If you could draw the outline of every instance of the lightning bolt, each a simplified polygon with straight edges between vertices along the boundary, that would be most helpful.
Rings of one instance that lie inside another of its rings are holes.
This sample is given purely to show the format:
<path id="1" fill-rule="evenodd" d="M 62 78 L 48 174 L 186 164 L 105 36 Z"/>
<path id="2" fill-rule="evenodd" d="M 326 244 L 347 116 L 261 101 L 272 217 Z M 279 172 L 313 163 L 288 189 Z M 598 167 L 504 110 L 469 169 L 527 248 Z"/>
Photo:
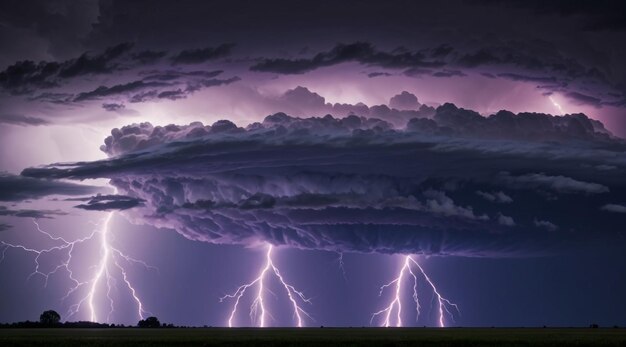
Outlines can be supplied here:
<path id="1" fill-rule="evenodd" d="M 431 288 L 433 293 L 433 297 L 437 302 L 438 323 L 439 327 L 445 327 L 445 316 L 447 315 L 453 319 L 454 317 L 453 311 L 460 313 L 458 306 L 441 295 L 433 282 L 418 262 L 409 255 L 407 255 L 397 277 L 390 282 L 380 287 L 379 296 L 381 296 L 385 290 L 390 287 L 395 287 L 393 299 L 385 308 L 372 314 L 370 321 L 371 325 L 377 316 L 384 316 L 382 326 L 387 327 L 394 326 L 399 327 L 403 326 L 402 319 L 402 286 L 405 277 L 410 275 L 413 283 L 412 290 L 412 298 L 415 304 L 415 308 L 418 319 L 419 317 L 421 308 L 418 293 L 418 275 L 420 275 Z M 414 272 L 412 268 L 416 268 L 420 272 Z M 395 319 L 393 314 L 395 311 Z"/>
<path id="2" fill-rule="evenodd" d="M 114 311 L 115 303 L 111 293 L 117 282 L 115 273 L 121 274 L 122 281 L 126 286 L 137 307 L 137 315 L 143 320 L 147 312 L 144 306 L 128 276 L 128 273 L 122 262 L 139 264 L 148 269 L 158 270 L 144 262 L 128 256 L 111 244 L 109 239 L 110 235 L 109 224 L 115 212 L 109 212 L 105 219 L 101 229 L 96 228 L 87 236 L 71 241 L 59 236 L 55 236 L 42 229 L 37 220 L 33 219 L 37 232 L 43 235 L 51 241 L 58 244 L 47 248 L 37 249 L 28 247 L 24 245 L 0 241 L 2 251 L 0 259 L 0 264 L 4 259 L 8 249 L 17 249 L 35 255 L 34 261 L 35 265 L 33 272 L 28 275 L 27 279 L 37 276 L 42 276 L 45 280 L 44 287 L 46 287 L 50 276 L 62 270 L 66 272 L 71 285 L 62 300 L 66 300 L 75 293 L 80 292 L 83 288 L 87 288 L 87 293 L 79 298 L 78 302 L 70 305 L 68 312 L 68 319 L 78 313 L 83 305 L 86 305 L 90 321 L 96 322 L 103 318 L 99 314 L 95 303 L 100 293 L 99 285 L 104 282 L 107 289 L 105 295 L 109 303 L 109 310 L 106 316 L 106 322 L 109 322 Z M 75 269 L 72 265 L 77 260 L 72 256 L 76 246 L 92 240 L 98 241 L 100 245 L 99 261 L 96 266 L 96 270 L 90 278 L 84 281 L 79 280 L 74 273 Z M 63 254 L 60 264 L 56 265 L 52 270 L 46 272 L 41 269 L 41 256 L 57 252 Z"/>
<path id="3" fill-rule="evenodd" d="M 343 258 L 343 253 L 338 253 L 338 257 L 337 259 L 339 267 L 340 271 L 341 270 L 344 281 L 347 281 L 347 278 L 345 269 L 344 265 L 345 265 Z"/>
<path id="4" fill-rule="evenodd" d="M 266 308 L 264 300 L 265 292 L 270 290 L 265 288 L 265 278 L 268 273 L 273 273 L 282 285 L 286 292 L 293 309 L 293 314 L 298 327 L 303 327 L 303 315 L 311 319 L 311 317 L 298 303 L 298 299 L 305 303 L 311 304 L 310 299 L 306 297 L 302 292 L 295 289 L 295 287 L 285 281 L 279 270 L 275 265 L 272 258 L 272 253 L 273 247 L 270 243 L 267 248 L 265 264 L 258 276 L 252 282 L 239 286 L 235 292 L 224 296 L 220 298 L 220 303 L 227 299 L 234 299 L 233 307 L 228 319 L 228 326 L 232 327 L 240 300 L 248 289 L 256 285 L 258 288 L 256 296 L 250 308 L 250 317 L 253 323 L 258 319 L 259 327 L 266 327 L 266 317 L 269 313 Z"/>
<path id="5" fill-rule="evenodd" d="M 562 116 L 565 113 L 561 105 L 552 98 L 552 96 L 550 96 L 548 97 L 551 102 L 559 111 Z"/>

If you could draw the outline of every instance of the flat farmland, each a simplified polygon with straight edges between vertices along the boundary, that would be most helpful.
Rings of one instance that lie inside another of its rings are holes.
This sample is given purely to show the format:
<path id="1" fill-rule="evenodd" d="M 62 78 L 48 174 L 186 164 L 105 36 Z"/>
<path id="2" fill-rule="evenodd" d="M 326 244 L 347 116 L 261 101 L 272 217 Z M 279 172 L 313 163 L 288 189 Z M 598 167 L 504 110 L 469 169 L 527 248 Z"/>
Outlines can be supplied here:
<path id="1" fill-rule="evenodd" d="M 269 328 L 262 329 L 248 328 L 184 328 L 150 329 L 122 328 L 92 329 L 0 329 L 0 346 L 258 346 L 403 346 L 626 346 L 626 329 L 611 328 L 601 329 L 585 329 L 569 328 L 565 329 L 545 328 L 447 328 L 443 329 L 423 328 Z"/>

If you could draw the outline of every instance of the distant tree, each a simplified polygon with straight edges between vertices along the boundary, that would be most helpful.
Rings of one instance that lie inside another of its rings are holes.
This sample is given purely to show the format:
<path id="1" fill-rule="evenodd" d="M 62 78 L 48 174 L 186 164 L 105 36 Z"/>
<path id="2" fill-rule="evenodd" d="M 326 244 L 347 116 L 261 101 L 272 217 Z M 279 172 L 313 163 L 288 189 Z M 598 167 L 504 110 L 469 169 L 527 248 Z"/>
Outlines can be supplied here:
<path id="1" fill-rule="evenodd" d="M 161 326 L 161 325 L 157 317 L 152 316 L 145 319 L 146 320 L 141 320 L 139 321 L 137 326 L 141 328 L 157 328 Z"/>
<path id="2" fill-rule="evenodd" d="M 54 325 L 59 324 L 61 318 L 59 314 L 56 311 L 52 310 L 48 310 L 43 312 L 40 316 L 40 323 L 44 325 Z"/>

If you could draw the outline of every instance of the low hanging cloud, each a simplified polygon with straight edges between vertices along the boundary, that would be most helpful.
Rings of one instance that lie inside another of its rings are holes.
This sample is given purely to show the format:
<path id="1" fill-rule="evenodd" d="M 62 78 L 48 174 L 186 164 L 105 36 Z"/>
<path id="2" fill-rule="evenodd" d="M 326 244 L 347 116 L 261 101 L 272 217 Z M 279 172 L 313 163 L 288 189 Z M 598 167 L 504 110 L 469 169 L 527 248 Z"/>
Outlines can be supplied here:
<path id="1" fill-rule="evenodd" d="M 88 75 L 105 74 L 110 74 L 118 68 L 121 57 L 129 51 L 133 45 L 128 43 L 122 43 L 118 45 L 113 46 L 98 54 L 85 53 L 74 59 L 67 60 L 62 62 L 48 62 L 44 61 L 37 63 L 27 60 L 17 62 L 0 72 L 0 87 L 8 91 L 13 94 L 27 94 L 31 93 L 35 90 L 56 87 L 70 79 Z"/>
<path id="2" fill-rule="evenodd" d="M 33 218 L 37 219 L 44 218 L 50 219 L 60 215 L 67 215 L 67 213 L 59 210 L 46 210 L 24 209 L 11 209 L 5 206 L 0 206 L 0 216 L 20 217 L 25 218 Z M 1 227 L 0 223 L 0 230 L 2 230 Z"/>
<path id="3" fill-rule="evenodd" d="M 442 61 L 431 59 L 421 52 L 388 52 L 377 50 L 371 43 L 365 42 L 356 42 L 348 44 L 338 44 L 330 50 L 325 52 L 320 52 L 310 58 L 293 59 L 277 58 L 265 58 L 249 68 L 253 71 L 264 72 L 271 72 L 285 74 L 302 74 L 320 68 L 347 62 L 357 62 L 366 65 L 389 68 L 404 68 L 419 67 L 423 68 L 438 67 L 445 65 Z"/>
<path id="4" fill-rule="evenodd" d="M 168 54 L 166 51 L 159 51 L 145 50 L 133 54 L 131 59 L 137 61 L 142 64 L 146 65 L 147 64 L 152 64 L 157 62 Z"/>
<path id="5" fill-rule="evenodd" d="M 558 92 L 577 104 L 593 106 L 599 108 L 605 105 L 610 106 L 624 107 L 626 98 L 624 94 L 623 83 L 612 81 L 613 77 L 601 68 L 589 66 L 551 47 L 546 47 L 540 40 L 534 42 L 497 42 L 472 49 L 443 45 L 433 48 L 421 47 L 412 50 L 402 46 L 390 51 L 379 49 L 369 42 L 340 43 L 328 50 L 319 52 L 307 58 L 260 58 L 258 62 L 250 67 L 252 71 L 282 74 L 302 74 L 321 68 L 349 62 L 357 63 L 369 67 L 376 67 L 378 71 L 368 73 L 368 77 L 391 76 L 390 70 L 401 70 L 397 74 L 413 77 L 460 78 L 466 77 L 473 73 L 479 73 L 486 77 L 503 79 L 534 84 L 539 88 L 545 89 L 547 94 Z M 589 86 L 596 86 L 592 90 Z"/>
<path id="6" fill-rule="evenodd" d="M 83 185 L 53 180 L 37 179 L 0 172 L 0 201 L 4 201 L 17 202 L 26 200 L 37 199 L 47 196 L 54 195 L 65 195 L 72 196 L 90 194 L 98 192 L 102 188 L 88 185 Z"/>
<path id="7" fill-rule="evenodd" d="M 147 89 L 165 87 L 169 86 L 169 84 L 160 82 L 147 82 L 140 80 L 127 83 L 114 85 L 109 87 L 105 86 L 101 86 L 91 91 L 79 93 L 73 100 L 75 102 L 98 99 L 134 92 Z"/>
<path id="8" fill-rule="evenodd" d="M 516 132 L 490 132 L 489 127 L 510 126 L 450 105 L 442 105 L 431 119 L 417 119 L 430 125 L 397 128 L 382 120 L 355 116 L 298 118 L 279 113 L 242 128 L 226 120 L 207 125 L 197 122 L 187 125 L 155 126 L 145 123 L 114 129 L 101 149 L 111 157 L 107 160 L 54 165 L 23 170 L 22 175 L 36 178 L 65 179 L 109 178 L 120 194 L 143 203 L 123 212 L 132 222 L 174 229 L 189 239 L 215 243 L 252 245 L 263 242 L 301 248 L 345 252 L 367 252 L 496 257 L 537 255 L 596 245 L 623 246 L 622 230 L 612 221 L 600 217 L 607 214 L 599 208 L 626 193 L 623 176 L 626 172 L 626 144 L 603 133 L 601 125 L 589 123 L 575 132 L 570 132 L 568 122 L 586 122 L 584 116 L 543 116 L 543 128 L 535 128 L 537 115 L 515 115 Z M 597 175 L 597 165 L 609 165 L 616 168 Z M 533 134 L 503 139 L 502 134 L 529 134 Z"/>
<path id="9" fill-rule="evenodd" d="M 86 201 L 86 203 L 77 205 L 74 207 L 80 209 L 94 211 L 126 210 L 132 208 L 142 205 L 145 200 L 123 195 L 98 195 L 86 198 L 82 198 L 66 199 L 69 201 Z"/>
<path id="10" fill-rule="evenodd" d="M 172 64 L 198 64 L 203 63 L 207 61 L 228 56 L 231 52 L 235 44 L 223 44 L 216 47 L 210 47 L 199 49 L 192 49 L 184 50 L 180 52 L 172 58 Z"/>
<path id="11" fill-rule="evenodd" d="M 233 45 L 227 44 L 198 49 L 185 49 L 171 56 L 169 65 L 158 64 L 170 53 L 166 51 L 146 50 L 133 52 L 133 44 L 122 43 L 98 53 L 87 52 L 75 58 L 62 61 L 43 61 L 38 63 L 31 61 L 18 61 L 0 72 L 0 93 L 5 92 L 12 95 L 26 95 L 28 101 L 36 101 L 66 107 L 75 107 L 79 104 L 99 101 L 105 110 L 119 114 L 137 114 L 133 109 L 123 110 L 115 104 L 181 100 L 203 89 L 231 84 L 240 80 L 238 76 L 218 78 L 224 71 L 220 70 L 207 70 L 198 64 L 216 60 L 229 55 Z M 53 124 L 54 119 L 40 118 L 25 115 L 3 114 L 0 118 L 0 123 L 28 126 Z M 108 77 L 114 73 L 116 78 Z"/>
<path id="12" fill-rule="evenodd" d="M 103 103 L 102 106 L 103 109 L 110 112 L 117 112 L 124 111 L 125 109 L 125 105 L 120 103 Z"/>
<path id="13" fill-rule="evenodd" d="M 114 98 L 115 99 L 125 99 L 132 103 L 160 100 L 174 100 L 183 99 L 200 90 L 206 88 L 230 84 L 239 81 L 239 77 L 233 77 L 225 79 L 213 78 L 224 71 L 218 70 L 216 71 L 193 71 L 189 72 L 169 71 L 155 72 L 146 76 L 139 80 L 126 83 L 109 86 L 100 86 L 90 91 L 82 92 L 73 97 L 71 101 L 75 103 L 88 101 Z M 118 105 L 114 103 L 106 103 L 102 106 L 108 111 L 117 111 L 120 109 L 109 109 L 116 106 L 104 106 L 106 105 Z"/>

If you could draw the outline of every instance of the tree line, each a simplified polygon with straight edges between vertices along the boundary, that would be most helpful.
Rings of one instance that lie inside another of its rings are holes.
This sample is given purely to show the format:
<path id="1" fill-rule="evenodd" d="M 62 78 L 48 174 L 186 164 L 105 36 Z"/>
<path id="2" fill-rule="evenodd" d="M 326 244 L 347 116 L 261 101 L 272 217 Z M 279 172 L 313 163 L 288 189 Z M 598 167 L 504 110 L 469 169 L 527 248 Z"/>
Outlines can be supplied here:
<path id="1" fill-rule="evenodd" d="M 61 322 L 61 317 L 59 313 L 53 310 L 45 310 L 40 316 L 38 321 L 28 321 L 0 324 L 0 328 L 132 328 L 136 327 L 141 328 L 180 328 L 171 323 L 161 323 L 157 317 L 152 316 L 141 320 L 135 325 L 114 324 L 100 323 L 87 321 L 65 322 Z"/>

